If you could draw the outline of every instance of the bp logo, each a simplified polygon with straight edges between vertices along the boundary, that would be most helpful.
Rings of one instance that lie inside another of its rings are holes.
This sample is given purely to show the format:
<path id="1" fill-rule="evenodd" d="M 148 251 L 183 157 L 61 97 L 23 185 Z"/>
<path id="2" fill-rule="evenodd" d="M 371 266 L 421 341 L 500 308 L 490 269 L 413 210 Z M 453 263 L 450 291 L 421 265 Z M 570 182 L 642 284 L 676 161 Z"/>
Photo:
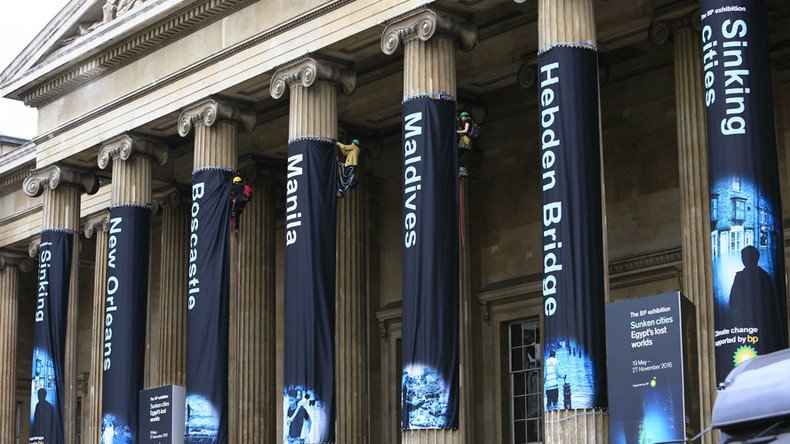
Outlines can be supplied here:
<path id="1" fill-rule="evenodd" d="M 735 352 L 733 358 L 734 365 L 737 366 L 748 360 L 757 356 L 757 351 L 753 347 L 749 346 L 740 346 Z"/>

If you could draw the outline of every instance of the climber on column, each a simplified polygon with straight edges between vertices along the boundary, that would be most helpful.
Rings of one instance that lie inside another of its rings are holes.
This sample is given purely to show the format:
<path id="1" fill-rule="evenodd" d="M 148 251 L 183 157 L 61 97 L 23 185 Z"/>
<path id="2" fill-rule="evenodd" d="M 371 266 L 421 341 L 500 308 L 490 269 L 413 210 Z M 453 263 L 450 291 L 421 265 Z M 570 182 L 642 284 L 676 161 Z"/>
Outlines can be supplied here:
<path id="1" fill-rule="evenodd" d="M 342 154 L 345 155 L 345 162 L 338 161 L 339 168 L 337 197 L 342 198 L 345 192 L 350 189 L 354 189 L 358 183 L 358 179 L 356 173 L 360 149 L 360 141 L 357 139 L 353 139 L 351 144 L 336 143 Z"/>
<path id="2" fill-rule="evenodd" d="M 252 189 L 239 175 L 235 175 L 232 180 L 231 193 L 230 191 L 231 205 L 231 226 L 234 231 L 238 231 L 240 227 L 240 217 L 246 205 L 251 199 Z"/>
<path id="3" fill-rule="evenodd" d="M 464 111 L 459 115 L 457 132 L 459 135 L 458 149 L 459 147 L 459 176 L 467 176 L 467 171 L 464 160 L 464 154 L 468 151 L 472 149 L 473 141 L 479 138 L 481 130 L 478 124 L 473 120 L 468 112 Z"/>

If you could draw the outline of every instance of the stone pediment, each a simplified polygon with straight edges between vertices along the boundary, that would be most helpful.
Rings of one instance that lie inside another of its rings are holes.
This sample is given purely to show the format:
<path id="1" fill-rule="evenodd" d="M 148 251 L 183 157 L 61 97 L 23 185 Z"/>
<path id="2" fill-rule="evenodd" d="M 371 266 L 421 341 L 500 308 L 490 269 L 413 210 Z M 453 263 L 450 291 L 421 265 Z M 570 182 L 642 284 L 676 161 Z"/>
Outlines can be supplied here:
<path id="1" fill-rule="evenodd" d="M 0 96 L 23 100 L 28 106 L 40 107 L 108 73 L 118 69 L 183 36 L 259 0 L 71 0 L 6 69 L 0 75 Z"/>

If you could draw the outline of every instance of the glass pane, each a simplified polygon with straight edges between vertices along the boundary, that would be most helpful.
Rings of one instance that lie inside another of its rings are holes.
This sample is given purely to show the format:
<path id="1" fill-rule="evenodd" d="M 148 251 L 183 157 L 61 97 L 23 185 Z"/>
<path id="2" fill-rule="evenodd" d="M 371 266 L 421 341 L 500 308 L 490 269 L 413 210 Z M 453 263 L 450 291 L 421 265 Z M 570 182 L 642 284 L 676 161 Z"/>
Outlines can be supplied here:
<path id="1" fill-rule="evenodd" d="M 531 418 L 535 418 L 539 417 L 540 413 L 540 402 L 539 395 L 536 394 L 527 396 L 527 417 Z"/>
<path id="2" fill-rule="evenodd" d="M 528 373 L 527 380 L 527 389 L 528 393 L 539 393 L 542 391 L 539 389 L 540 381 L 540 376 L 538 371 L 532 371 Z"/>
<path id="3" fill-rule="evenodd" d="M 538 428 L 538 420 L 529 420 L 527 424 L 527 442 L 537 442 L 539 434 L 538 433 L 539 429 Z"/>
<path id="4" fill-rule="evenodd" d="M 517 373 L 512 375 L 513 381 L 513 388 L 515 396 L 524 395 L 526 394 L 526 373 Z"/>
<path id="5" fill-rule="evenodd" d="M 526 401 L 526 397 L 522 396 L 517 396 L 513 398 L 513 408 L 514 420 L 526 419 L 525 405 Z"/>
<path id="6" fill-rule="evenodd" d="M 530 345 L 525 348 L 524 360 L 525 358 L 525 368 L 536 368 L 538 363 L 537 350 L 535 345 Z"/>
<path id="7" fill-rule="evenodd" d="M 514 442 L 517 444 L 523 444 L 527 442 L 526 439 L 525 421 L 514 421 Z"/>
<path id="8" fill-rule="evenodd" d="M 523 345 L 529 345 L 534 344 L 536 340 L 535 337 L 535 330 L 534 332 L 535 323 L 527 322 L 522 324 Z"/>
<path id="9" fill-rule="evenodd" d="M 522 336 L 521 331 L 520 324 L 515 324 L 510 326 L 510 347 L 515 347 L 523 345 L 522 342 Z"/>
<path id="10" fill-rule="evenodd" d="M 511 372 L 514 372 L 523 370 L 523 348 L 516 348 L 511 350 Z"/>

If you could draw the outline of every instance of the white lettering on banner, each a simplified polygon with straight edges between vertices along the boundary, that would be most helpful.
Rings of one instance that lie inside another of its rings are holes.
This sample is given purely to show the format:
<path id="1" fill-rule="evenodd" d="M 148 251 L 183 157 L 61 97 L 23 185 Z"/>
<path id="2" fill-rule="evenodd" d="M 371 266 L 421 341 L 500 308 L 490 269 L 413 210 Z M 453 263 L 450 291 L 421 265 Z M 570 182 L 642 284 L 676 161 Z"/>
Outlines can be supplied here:
<path id="1" fill-rule="evenodd" d="M 421 178 L 420 173 L 422 157 L 417 154 L 417 142 L 413 138 L 422 134 L 422 112 L 409 114 L 406 118 L 404 136 L 405 140 L 404 145 L 404 204 L 406 212 L 404 219 L 404 226 L 405 230 L 404 239 L 405 248 L 410 248 L 416 245 L 417 239 L 416 225 L 417 223 L 417 192 L 421 190 Z"/>
<path id="2" fill-rule="evenodd" d="M 52 252 L 48 248 L 53 244 L 50 242 L 45 242 L 40 245 L 41 250 L 38 274 L 37 305 L 35 315 L 35 322 L 44 322 L 44 310 L 49 293 L 49 269 L 51 265 Z"/>
<path id="3" fill-rule="evenodd" d="M 299 185 L 299 176 L 303 176 L 303 169 L 300 165 L 303 160 L 303 154 L 296 154 L 288 157 L 288 167 L 286 187 L 286 246 L 289 246 L 297 242 L 297 228 L 302 225 L 301 217 L 302 213 L 298 211 L 298 198 L 297 193 Z"/>
<path id="4" fill-rule="evenodd" d="M 559 85 L 560 79 L 557 73 L 559 69 L 559 62 L 555 62 L 539 68 L 542 78 L 540 85 L 540 103 L 542 107 L 541 116 L 541 145 L 542 189 L 544 193 L 556 187 L 556 174 L 554 168 L 556 155 L 553 149 L 560 147 L 560 141 L 553 126 L 556 122 L 560 110 L 559 105 L 554 105 L 556 94 L 551 85 Z M 555 314 L 557 309 L 557 292 L 558 282 L 557 277 L 553 274 L 563 269 L 556 251 L 562 247 L 562 242 L 558 240 L 558 227 L 562 219 L 562 202 L 548 202 L 543 204 L 544 248 L 543 271 L 544 276 L 543 281 L 544 312 L 545 316 L 551 316 Z"/>
<path id="5" fill-rule="evenodd" d="M 189 245 L 188 287 L 188 310 L 192 310 L 197 305 L 197 296 L 200 290 L 200 283 L 196 276 L 198 255 L 197 250 L 198 240 L 197 230 L 199 226 L 199 221 L 198 217 L 200 209 L 200 199 L 204 198 L 205 188 L 205 183 L 201 182 L 193 185 L 192 190 L 192 198 L 190 232 Z"/>
<path id="6" fill-rule="evenodd" d="M 106 288 L 105 311 L 104 350 L 104 356 L 103 367 L 104 371 L 108 371 L 111 367 L 112 339 L 112 334 L 113 314 L 117 309 L 114 298 L 120 284 L 118 279 L 115 275 L 110 275 L 107 280 Z M 117 235 L 122 232 L 121 224 L 123 221 L 123 217 L 115 217 L 110 219 L 110 226 L 108 246 L 109 246 L 108 259 L 108 269 L 116 270 L 116 265 L 117 246 L 118 240 Z"/>
<path id="7" fill-rule="evenodd" d="M 706 89 L 706 107 L 710 107 L 716 100 L 716 92 L 713 88 L 717 80 L 712 69 L 722 63 L 724 68 L 725 117 L 721 119 L 719 130 L 724 135 L 742 135 L 747 133 L 747 121 L 742 117 L 746 107 L 746 97 L 751 91 L 746 86 L 751 71 L 744 68 L 743 48 L 748 47 L 748 42 L 745 38 L 749 32 L 745 21 L 727 19 L 721 25 L 721 46 L 719 39 L 714 33 L 714 28 L 709 25 L 704 26 L 702 31 L 703 53 L 704 84 Z"/>

